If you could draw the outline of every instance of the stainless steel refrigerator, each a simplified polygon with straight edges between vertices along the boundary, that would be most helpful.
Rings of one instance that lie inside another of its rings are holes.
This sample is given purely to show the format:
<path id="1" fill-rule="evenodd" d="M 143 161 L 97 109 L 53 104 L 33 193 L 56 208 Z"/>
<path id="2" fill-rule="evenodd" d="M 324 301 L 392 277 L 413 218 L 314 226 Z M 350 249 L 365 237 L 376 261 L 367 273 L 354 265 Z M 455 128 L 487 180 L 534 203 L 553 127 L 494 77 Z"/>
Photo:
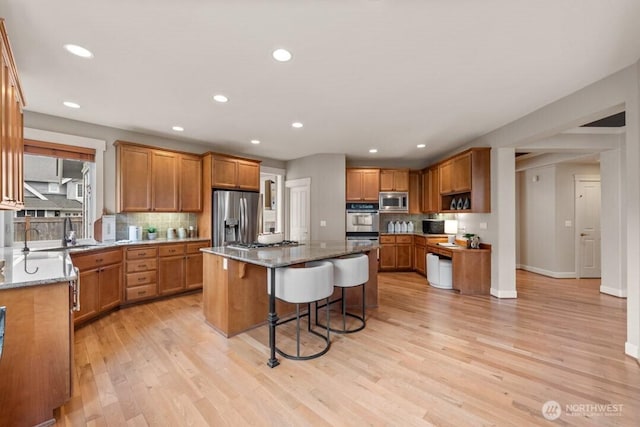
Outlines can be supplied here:
<path id="1" fill-rule="evenodd" d="M 224 246 L 235 243 L 246 244 L 256 242 L 259 231 L 261 209 L 260 202 L 260 194 L 253 192 L 218 190 L 213 190 L 213 196 L 212 201 L 213 205 L 212 214 L 213 246 Z"/>

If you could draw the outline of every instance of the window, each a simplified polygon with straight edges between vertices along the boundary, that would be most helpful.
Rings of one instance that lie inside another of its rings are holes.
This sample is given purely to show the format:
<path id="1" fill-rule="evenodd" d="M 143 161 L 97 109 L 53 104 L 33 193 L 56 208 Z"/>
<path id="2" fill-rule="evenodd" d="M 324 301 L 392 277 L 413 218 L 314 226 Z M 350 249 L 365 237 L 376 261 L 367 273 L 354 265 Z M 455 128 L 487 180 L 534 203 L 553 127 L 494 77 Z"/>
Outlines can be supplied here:
<path id="1" fill-rule="evenodd" d="M 96 176 L 94 158 L 89 149 L 42 142 L 25 139 L 24 169 L 25 209 L 15 213 L 13 228 L 14 243 L 24 241 L 26 224 L 31 229 L 39 230 L 37 233 L 29 233 L 29 240 L 37 240 L 60 241 L 63 233 L 63 218 L 69 217 L 77 238 L 92 237 L 93 219 L 91 193 L 88 189 L 94 184 Z M 81 152 L 74 153 L 76 148 Z"/>

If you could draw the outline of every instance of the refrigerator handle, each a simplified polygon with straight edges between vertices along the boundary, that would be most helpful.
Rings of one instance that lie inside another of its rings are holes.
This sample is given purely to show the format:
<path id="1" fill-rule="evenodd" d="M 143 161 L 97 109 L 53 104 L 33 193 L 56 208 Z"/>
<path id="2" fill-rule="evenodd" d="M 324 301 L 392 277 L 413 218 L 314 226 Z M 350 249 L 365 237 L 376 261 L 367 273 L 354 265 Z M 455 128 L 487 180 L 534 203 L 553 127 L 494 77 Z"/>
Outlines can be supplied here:
<path id="1" fill-rule="evenodd" d="M 239 227 L 238 231 L 239 237 L 238 235 L 239 240 L 243 243 L 247 243 L 244 238 L 245 232 L 245 220 L 244 203 L 244 199 L 242 196 L 239 201 Z"/>
<path id="2" fill-rule="evenodd" d="M 244 196 L 243 199 L 243 223 L 244 221 L 243 230 L 243 240 L 247 243 L 254 243 L 248 241 L 248 214 L 247 210 L 248 210 L 247 200 Z"/>

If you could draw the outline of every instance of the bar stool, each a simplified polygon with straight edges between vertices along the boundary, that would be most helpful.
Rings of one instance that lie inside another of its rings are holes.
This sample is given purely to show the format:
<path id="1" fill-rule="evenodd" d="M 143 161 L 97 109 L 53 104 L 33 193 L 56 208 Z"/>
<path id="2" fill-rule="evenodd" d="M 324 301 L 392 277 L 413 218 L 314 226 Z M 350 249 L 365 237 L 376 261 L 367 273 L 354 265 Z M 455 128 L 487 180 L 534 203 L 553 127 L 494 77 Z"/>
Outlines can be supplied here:
<path id="1" fill-rule="evenodd" d="M 345 257 L 327 260 L 333 264 L 333 278 L 334 286 L 341 288 L 341 297 L 320 306 L 316 302 L 316 325 L 325 327 L 318 320 L 318 309 L 326 306 L 326 311 L 329 312 L 329 306 L 337 302 L 341 302 L 342 318 L 342 329 L 328 327 L 332 331 L 340 334 L 357 332 L 365 328 L 366 324 L 366 304 L 365 285 L 369 278 L 369 257 L 365 254 L 358 254 Z M 362 285 L 362 316 L 346 312 L 346 306 L 345 289 Z M 361 320 L 361 325 L 354 329 L 347 330 L 346 325 L 346 316 Z"/>
<path id="2" fill-rule="evenodd" d="M 296 304 L 296 316 L 277 322 L 276 327 L 296 319 L 296 355 L 289 354 L 276 347 L 276 351 L 285 358 L 295 360 L 307 360 L 319 357 L 327 352 L 330 347 L 330 328 L 326 328 L 326 336 L 311 329 L 310 308 L 311 303 L 324 299 L 328 301 L 333 292 L 333 265 L 326 261 L 309 262 L 302 268 L 277 268 L 275 276 L 276 283 L 275 294 L 276 298 L 286 302 Z M 322 338 L 326 343 L 323 349 L 316 353 L 305 356 L 300 356 L 300 317 L 308 317 L 308 331 Z M 307 312 L 300 315 L 300 304 L 307 304 Z M 329 324 L 329 315 L 327 311 L 327 324 Z M 270 286 L 268 285 L 268 292 L 270 295 Z"/>

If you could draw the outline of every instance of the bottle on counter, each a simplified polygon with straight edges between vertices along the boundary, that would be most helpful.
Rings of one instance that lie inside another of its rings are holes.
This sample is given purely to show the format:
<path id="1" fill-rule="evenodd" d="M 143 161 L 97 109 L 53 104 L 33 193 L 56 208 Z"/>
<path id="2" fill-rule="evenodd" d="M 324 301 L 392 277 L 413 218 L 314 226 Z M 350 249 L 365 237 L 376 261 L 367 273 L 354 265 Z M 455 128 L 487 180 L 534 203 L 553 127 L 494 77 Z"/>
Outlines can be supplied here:
<path id="1" fill-rule="evenodd" d="M 389 221 L 387 227 L 387 232 L 390 233 L 394 233 L 394 229 L 395 230 L 393 221 Z"/>
<path id="2" fill-rule="evenodd" d="M 408 227 L 406 222 L 404 221 L 402 221 L 401 226 L 401 232 L 406 233 L 408 231 Z"/>
<path id="3" fill-rule="evenodd" d="M 396 233 L 401 233 L 401 224 L 399 220 L 395 222 L 394 231 Z"/>
<path id="4" fill-rule="evenodd" d="M 412 221 L 408 221 L 407 227 L 407 231 L 410 233 L 413 233 L 414 231 L 414 226 Z"/>

